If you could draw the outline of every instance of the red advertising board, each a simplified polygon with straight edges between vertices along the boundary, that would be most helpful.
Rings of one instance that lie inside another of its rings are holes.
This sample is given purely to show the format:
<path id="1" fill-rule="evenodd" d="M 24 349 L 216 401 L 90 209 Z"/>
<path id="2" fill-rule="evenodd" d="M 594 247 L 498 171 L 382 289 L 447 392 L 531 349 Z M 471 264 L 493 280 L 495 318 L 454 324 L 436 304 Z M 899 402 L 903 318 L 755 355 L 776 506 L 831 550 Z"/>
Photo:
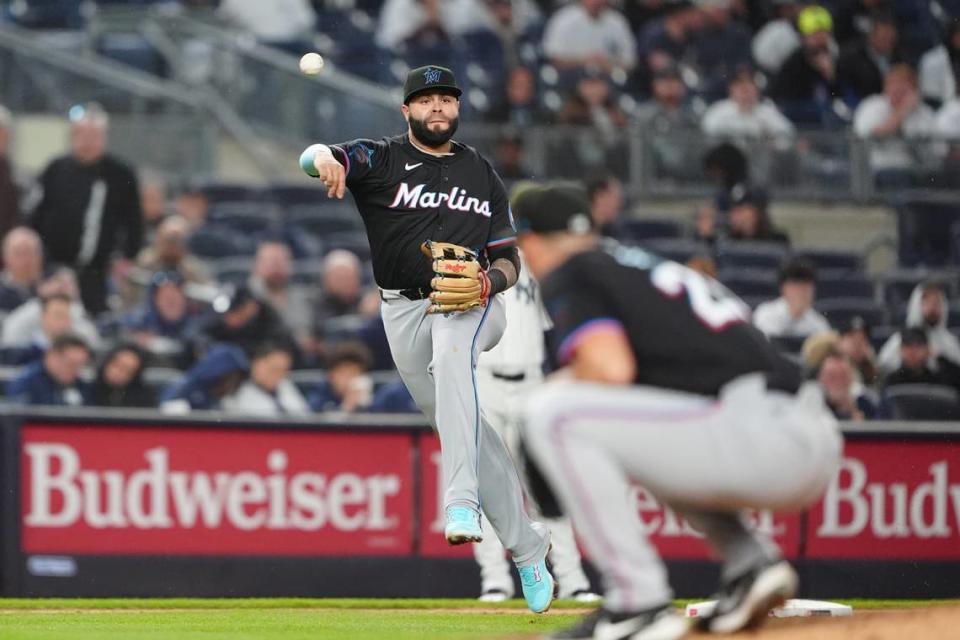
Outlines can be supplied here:
<path id="1" fill-rule="evenodd" d="M 879 441 L 875 442 L 856 441 L 847 443 L 841 469 L 822 500 L 810 510 L 806 556 L 815 558 L 959 560 L 960 556 L 960 441 L 940 442 Z"/>
<path id="2" fill-rule="evenodd" d="M 211 555 L 407 555 L 413 552 L 413 434 L 405 434 L 168 428 L 49 426 L 33 424 L 21 429 L 21 547 L 27 553 Z"/>
<path id="3" fill-rule="evenodd" d="M 433 432 L 419 435 L 420 467 L 421 480 L 420 487 L 420 512 L 418 516 L 420 525 L 419 554 L 426 557 L 472 557 L 472 545 L 449 546 L 444 536 L 445 520 L 442 507 L 443 499 L 443 490 L 441 476 L 440 440 Z"/>

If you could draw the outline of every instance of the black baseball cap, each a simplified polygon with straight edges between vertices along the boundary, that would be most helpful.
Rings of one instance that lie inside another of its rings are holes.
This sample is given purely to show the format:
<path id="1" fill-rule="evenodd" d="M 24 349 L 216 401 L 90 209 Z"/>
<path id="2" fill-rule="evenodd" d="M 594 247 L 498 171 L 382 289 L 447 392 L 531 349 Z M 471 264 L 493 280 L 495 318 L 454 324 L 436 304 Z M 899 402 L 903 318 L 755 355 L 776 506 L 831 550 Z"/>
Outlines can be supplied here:
<path id="1" fill-rule="evenodd" d="M 404 98 L 404 104 L 407 104 L 412 96 L 422 91 L 441 89 L 459 98 L 463 92 L 458 86 L 453 72 L 448 68 L 435 65 L 428 65 L 411 70 L 408 74 L 403 88 Z"/>
<path id="2" fill-rule="evenodd" d="M 923 328 L 917 327 L 906 327 L 900 333 L 902 345 L 928 345 L 928 337 L 926 332 Z"/>
<path id="3" fill-rule="evenodd" d="M 593 226 L 590 210 L 590 202 L 586 190 L 578 183 L 555 183 L 539 186 L 532 186 L 522 190 L 514 197 L 511 208 L 513 212 L 518 233 L 530 232 L 539 233 L 568 232 L 578 234 L 585 234 L 591 231 Z"/>

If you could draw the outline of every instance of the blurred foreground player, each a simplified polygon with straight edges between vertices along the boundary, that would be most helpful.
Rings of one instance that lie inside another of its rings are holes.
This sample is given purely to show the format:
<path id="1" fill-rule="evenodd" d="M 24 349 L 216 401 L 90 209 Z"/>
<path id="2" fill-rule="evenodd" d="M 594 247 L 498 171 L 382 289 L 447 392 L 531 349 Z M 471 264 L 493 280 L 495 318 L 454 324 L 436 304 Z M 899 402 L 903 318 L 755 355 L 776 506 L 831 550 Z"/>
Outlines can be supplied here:
<path id="1" fill-rule="evenodd" d="M 555 356 L 563 371 L 532 394 L 526 410 L 523 436 L 530 456 L 568 514 L 604 580 L 606 604 L 575 627 L 557 634 L 555 638 L 602 638 L 606 640 L 670 640 L 687 634 L 687 622 L 674 611 L 664 566 L 643 533 L 637 513 L 624 499 L 633 480 L 684 516 L 704 534 L 723 561 L 717 611 L 701 623 L 712 632 L 731 632 L 761 623 L 771 608 L 795 594 L 798 578 L 773 545 L 745 527 L 740 509 L 796 510 L 816 500 L 838 467 L 842 444 L 836 425 L 815 383 L 802 384 L 799 368 L 782 357 L 748 321 L 748 308 L 722 286 L 678 264 L 598 238 L 591 230 L 586 195 L 577 187 L 554 184 L 516 203 L 519 242 L 532 272 L 542 283 L 544 300 L 555 326 Z"/>

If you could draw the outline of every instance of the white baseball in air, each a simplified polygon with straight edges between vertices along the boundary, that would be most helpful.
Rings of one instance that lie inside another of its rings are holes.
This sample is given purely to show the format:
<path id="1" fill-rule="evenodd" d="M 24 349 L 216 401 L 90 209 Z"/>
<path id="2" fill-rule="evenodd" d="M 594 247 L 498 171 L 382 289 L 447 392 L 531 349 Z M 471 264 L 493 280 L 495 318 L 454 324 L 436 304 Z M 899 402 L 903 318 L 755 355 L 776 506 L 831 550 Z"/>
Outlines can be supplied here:
<path id="1" fill-rule="evenodd" d="M 299 62 L 299 68 L 304 74 L 311 75 L 316 75 L 323 69 L 325 62 L 321 55 L 315 52 L 311 52 L 303 55 Z"/>

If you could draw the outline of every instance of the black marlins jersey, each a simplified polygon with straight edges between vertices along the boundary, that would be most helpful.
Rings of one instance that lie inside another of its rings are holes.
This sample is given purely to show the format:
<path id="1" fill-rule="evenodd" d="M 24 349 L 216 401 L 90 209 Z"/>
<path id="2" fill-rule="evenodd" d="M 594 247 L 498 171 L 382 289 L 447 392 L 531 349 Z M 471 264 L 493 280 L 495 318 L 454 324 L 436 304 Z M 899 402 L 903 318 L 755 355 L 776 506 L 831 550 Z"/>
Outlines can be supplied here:
<path id="1" fill-rule="evenodd" d="M 765 372 L 769 388 L 793 392 L 801 385 L 800 367 L 783 356 L 749 323 L 750 309 L 719 283 L 679 264 L 661 259 L 639 248 L 622 246 L 611 241 L 602 243 L 598 248 L 575 256 L 545 278 L 542 287 L 545 304 L 555 326 L 551 347 L 557 362 L 562 365 L 568 362 L 582 340 L 594 330 L 622 330 L 630 342 L 637 364 L 636 384 L 645 385 L 715 396 L 727 382 L 747 373 Z"/>
<path id="2" fill-rule="evenodd" d="M 488 162 L 471 147 L 454 142 L 451 154 L 439 157 L 420 151 L 403 135 L 376 141 L 363 139 L 328 146 L 346 171 L 346 184 L 355 200 L 365 225 L 370 243 L 374 273 L 377 284 L 385 289 L 429 288 L 433 274 L 429 262 L 419 250 L 425 240 L 445 241 L 472 248 L 482 255 L 488 250 L 511 245 L 515 242 L 515 232 L 505 187 Z"/>

